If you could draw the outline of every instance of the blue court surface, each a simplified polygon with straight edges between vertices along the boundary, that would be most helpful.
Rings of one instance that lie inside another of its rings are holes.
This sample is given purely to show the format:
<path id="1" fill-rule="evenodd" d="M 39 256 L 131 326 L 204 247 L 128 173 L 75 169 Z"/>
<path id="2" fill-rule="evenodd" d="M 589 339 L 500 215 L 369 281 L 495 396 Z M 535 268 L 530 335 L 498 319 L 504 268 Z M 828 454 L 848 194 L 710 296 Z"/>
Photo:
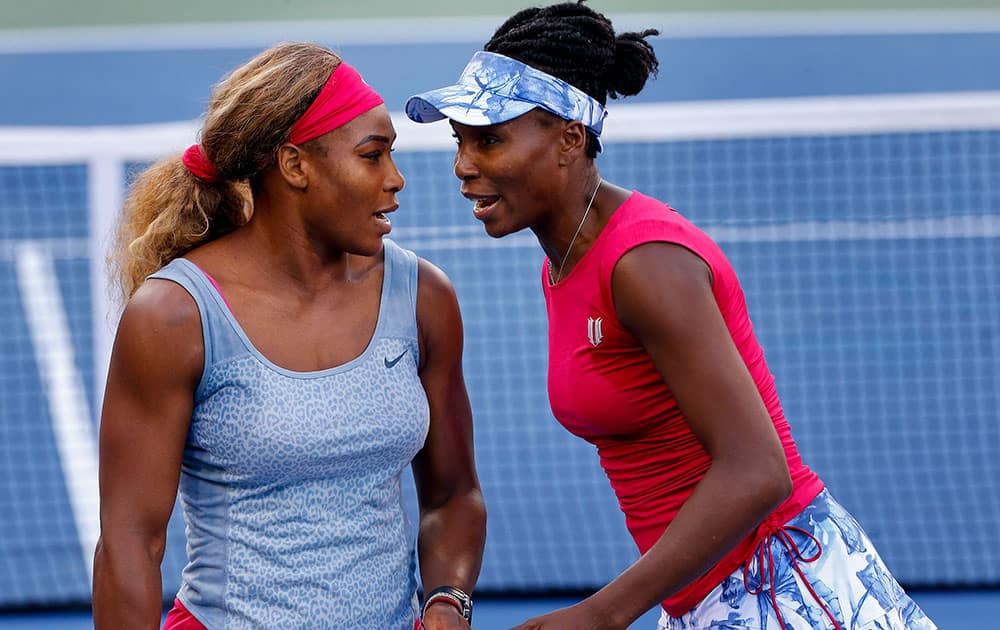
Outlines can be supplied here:
<path id="1" fill-rule="evenodd" d="M 928 615 L 936 622 L 941 630 L 988 630 L 1000 627 L 1000 590 L 987 591 L 919 591 L 910 593 Z M 532 617 L 578 601 L 570 598 L 502 599 L 489 598 L 477 600 L 474 618 L 476 630 L 504 630 Z M 0 630 L 82 630 L 93 627 L 90 612 L 38 612 L 34 613 L 12 613 L 0 614 Z M 630 627 L 636 630 L 655 630 L 659 614 L 657 610 L 653 610 L 642 617 Z"/>

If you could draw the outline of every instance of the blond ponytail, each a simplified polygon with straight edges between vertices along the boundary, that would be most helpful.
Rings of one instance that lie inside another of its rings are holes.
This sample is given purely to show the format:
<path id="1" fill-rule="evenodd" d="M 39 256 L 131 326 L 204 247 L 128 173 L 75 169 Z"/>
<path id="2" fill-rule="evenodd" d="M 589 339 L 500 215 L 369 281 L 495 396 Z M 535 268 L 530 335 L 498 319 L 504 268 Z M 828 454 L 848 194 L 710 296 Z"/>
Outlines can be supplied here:
<path id="1" fill-rule="evenodd" d="M 138 176 L 132 185 L 126 198 L 109 258 L 113 285 L 123 303 L 131 297 L 147 276 L 198 246 L 242 226 L 249 220 L 250 208 L 243 186 L 224 181 L 209 184 L 197 179 L 186 169 L 178 155 L 159 161 Z"/>

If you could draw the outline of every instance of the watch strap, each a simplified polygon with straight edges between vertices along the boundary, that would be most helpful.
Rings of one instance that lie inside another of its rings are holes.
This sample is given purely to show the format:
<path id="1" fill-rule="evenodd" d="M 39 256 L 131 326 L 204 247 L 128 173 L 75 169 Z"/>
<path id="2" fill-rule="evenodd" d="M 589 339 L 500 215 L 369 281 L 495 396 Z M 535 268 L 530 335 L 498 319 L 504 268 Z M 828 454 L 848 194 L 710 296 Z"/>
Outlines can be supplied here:
<path id="1" fill-rule="evenodd" d="M 440 586 L 426 594 L 421 611 L 421 618 L 423 618 L 429 606 L 438 602 L 447 603 L 455 607 L 459 611 L 461 615 L 471 626 L 472 620 L 472 601 L 470 596 L 459 588 L 451 586 Z"/>

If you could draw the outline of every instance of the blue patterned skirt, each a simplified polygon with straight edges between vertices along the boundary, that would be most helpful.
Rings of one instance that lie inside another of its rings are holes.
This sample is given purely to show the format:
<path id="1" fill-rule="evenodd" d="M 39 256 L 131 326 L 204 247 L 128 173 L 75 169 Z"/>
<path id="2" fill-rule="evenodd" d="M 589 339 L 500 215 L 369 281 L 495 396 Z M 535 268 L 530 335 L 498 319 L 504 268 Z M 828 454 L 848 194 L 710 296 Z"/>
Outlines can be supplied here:
<path id="1" fill-rule="evenodd" d="M 936 630 L 936 626 L 904 591 L 890 573 L 857 521 L 824 489 L 801 513 L 764 536 L 752 559 L 727 578 L 690 611 L 679 617 L 671 617 L 663 611 L 658 630 Z"/>

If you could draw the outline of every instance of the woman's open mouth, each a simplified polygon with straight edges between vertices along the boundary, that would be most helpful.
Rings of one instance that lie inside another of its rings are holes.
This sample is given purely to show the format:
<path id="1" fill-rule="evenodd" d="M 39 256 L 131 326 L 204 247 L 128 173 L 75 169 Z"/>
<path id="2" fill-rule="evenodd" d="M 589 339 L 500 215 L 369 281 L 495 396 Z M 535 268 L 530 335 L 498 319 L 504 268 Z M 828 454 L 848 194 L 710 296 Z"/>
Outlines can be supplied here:
<path id="1" fill-rule="evenodd" d="M 388 215 L 388 210 L 386 211 L 380 211 L 373 214 L 373 218 L 381 231 L 385 234 L 388 234 L 391 230 L 391 220 Z"/>
<path id="2" fill-rule="evenodd" d="M 475 216 L 482 220 L 493 210 L 501 198 L 494 195 L 475 199 L 473 210 Z"/>

